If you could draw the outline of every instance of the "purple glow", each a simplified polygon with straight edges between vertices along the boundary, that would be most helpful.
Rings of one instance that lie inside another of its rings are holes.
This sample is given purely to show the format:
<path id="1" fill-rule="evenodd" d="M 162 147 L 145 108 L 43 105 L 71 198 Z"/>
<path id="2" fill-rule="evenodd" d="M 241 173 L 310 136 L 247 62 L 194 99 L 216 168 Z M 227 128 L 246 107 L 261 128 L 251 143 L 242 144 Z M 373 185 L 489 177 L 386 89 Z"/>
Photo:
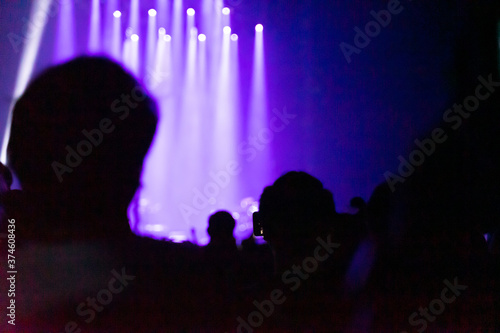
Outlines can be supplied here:
<path id="1" fill-rule="evenodd" d="M 101 25 L 98 19 L 98 1 L 93 0 L 89 17 L 85 19 L 92 24 L 87 30 L 91 52 L 99 52 L 106 47 L 106 52 L 120 62 L 143 82 L 156 99 L 160 110 L 159 122 L 156 135 L 144 165 L 141 190 L 136 193 L 136 202 L 131 204 L 129 211 L 132 226 L 137 233 L 180 241 L 192 238 L 191 229 L 195 229 L 198 244 L 205 244 L 209 241 L 206 233 L 207 219 L 210 213 L 222 209 L 229 210 L 238 219 L 235 235 L 239 240 L 251 234 L 251 217 L 247 214 L 256 208 L 254 199 L 248 207 L 240 207 L 241 197 L 258 197 L 261 188 L 267 184 L 267 180 L 256 174 L 249 176 L 240 172 L 250 164 L 246 155 L 238 151 L 238 147 L 246 140 L 241 132 L 246 130 L 240 90 L 238 43 L 232 43 L 239 37 L 232 33 L 228 23 L 229 14 L 220 15 L 222 8 L 207 6 L 205 0 L 199 21 L 206 25 L 206 30 L 199 29 L 195 24 L 195 10 L 191 8 L 185 14 L 181 0 L 174 0 L 170 17 L 165 18 L 169 25 L 158 29 L 160 12 L 140 12 L 139 1 L 130 0 L 130 12 L 119 11 L 114 4 L 106 7 L 105 24 Z M 70 51 L 74 43 L 71 25 L 76 21 L 72 15 L 62 15 L 58 50 Z M 129 24 L 126 30 L 122 31 L 122 21 L 126 16 Z M 138 21 L 147 18 L 148 24 L 141 26 Z M 135 220 L 133 209 L 138 211 L 139 221 Z M 101 35 L 106 37 L 107 43 L 100 43 Z M 254 191 L 249 184 L 258 187 L 259 191 Z M 65 57 L 75 56 L 73 51 Z"/>
<path id="2" fill-rule="evenodd" d="M 61 62 L 69 59 L 75 55 L 75 27 L 74 22 L 73 3 L 69 2 L 60 8 L 61 12 L 58 18 L 58 26 L 57 31 L 56 44 L 54 58 L 55 62 Z"/>
<path id="3" fill-rule="evenodd" d="M 139 31 L 140 24 L 139 19 L 139 0 L 130 0 L 129 24 L 129 26 L 135 31 Z"/>
<path id="4" fill-rule="evenodd" d="M 134 33 L 130 35 L 130 39 L 125 39 L 123 47 L 123 62 L 126 68 L 128 68 L 131 72 L 137 76 L 139 75 L 140 68 L 139 57 L 139 36 Z"/>
<path id="5" fill-rule="evenodd" d="M 190 8 L 187 11 L 186 32 L 186 36 L 188 39 L 197 36 L 197 30 L 196 32 L 194 31 L 198 29 L 195 26 L 195 13 L 194 9 Z"/>
<path id="6" fill-rule="evenodd" d="M 174 0 L 173 7 L 172 30 L 171 29 L 172 43 L 173 43 L 172 48 L 172 54 L 173 60 L 172 58 L 173 63 L 180 64 L 178 63 L 183 63 L 182 54 L 181 52 L 183 47 L 183 42 L 184 38 L 183 34 L 184 18 L 183 11 L 182 0 Z M 179 73 L 176 73 L 176 77 L 178 77 Z"/>
<path id="7" fill-rule="evenodd" d="M 101 30 L 100 23 L 101 25 L 100 18 L 100 5 L 99 0 L 92 0 L 92 5 L 89 28 L 90 27 L 88 48 L 89 52 L 94 53 L 100 50 L 100 42 L 101 44 L 100 36 Z"/>
<path id="8" fill-rule="evenodd" d="M 121 41 L 122 37 L 121 24 L 121 12 L 117 11 L 114 12 L 114 17 L 112 26 L 111 47 L 111 56 L 115 59 L 119 61 L 123 60 L 122 59 L 121 54 Z"/>
<path id="9" fill-rule="evenodd" d="M 272 181 L 268 162 L 272 159 L 271 144 L 274 139 L 274 131 L 270 130 L 270 126 L 268 116 L 264 54 L 264 44 L 263 33 L 256 33 L 254 43 L 253 66 L 248 119 L 246 123 L 248 136 L 247 143 L 245 149 L 253 145 L 259 147 L 259 153 L 256 154 L 252 162 L 248 167 L 251 174 L 259 174 L 262 179 L 267 179 L 270 184 Z M 253 191 L 259 191 L 258 185 Z M 238 43 L 232 43 L 236 46 Z"/>
<path id="10" fill-rule="evenodd" d="M 148 23 L 148 29 L 146 39 L 147 37 L 146 49 L 146 53 L 145 57 L 146 61 L 145 66 L 146 70 L 154 68 L 155 64 L 156 46 L 158 38 L 157 34 L 159 30 L 157 30 L 156 14 L 156 10 L 150 8 L 149 12 Z"/>
<path id="11" fill-rule="evenodd" d="M 126 38 L 130 38 L 132 36 L 134 29 L 132 27 L 129 27 L 126 29 L 125 36 L 126 34 Z"/>
<path id="12" fill-rule="evenodd" d="M 160 26 L 169 27 L 169 25 L 171 18 L 169 2 L 171 2 L 167 0 L 156 0 L 157 20 L 157 22 Z"/>
<path id="13" fill-rule="evenodd" d="M 198 46 L 198 64 L 197 62 L 198 70 L 198 89 L 202 91 L 207 91 L 207 83 L 206 79 L 207 73 L 207 50 L 206 35 L 201 34 L 197 37 L 200 42 Z"/>
<path id="14" fill-rule="evenodd" d="M 9 107 L 0 155 L 0 161 L 6 165 L 7 160 L 7 145 L 10 135 L 10 126 L 12 119 L 12 110 L 17 98 L 21 96 L 27 85 L 31 77 L 39 49 L 43 33 L 45 29 L 45 25 L 44 25 L 35 29 L 29 26 L 27 31 L 30 35 L 30 37 L 26 42 L 22 48 L 22 54 L 14 87 L 13 98 Z M 34 18 L 39 13 L 47 13 L 47 9 L 50 5 L 50 1 L 46 0 L 42 0 L 33 3 L 30 14 L 30 19 Z M 58 46 L 62 46 L 59 43 Z"/>
<path id="15" fill-rule="evenodd" d="M 192 40 L 197 38 L 198 34 L 198 32 L 197 28 L 194 27 L 190 29 L 190 36 Z"/>
<path id="16" fill-rule="evenodd" d="M 438 74 L 452 70 L 449 65 L 454 53 L 437 55 L 425 70 L 419 67 L 421 59 L 427 59 L 428 38 L 442 50 L 454 49 L 448 42 L 463 35 L 455 33 L 445 40 L 432 36 L 424 38 L 406 20 L 398 21 L 397 34 L 391 28 L 361 53 L 351 55 L 353 62 L 348 65 L 338 45 L 341 41 L 353 45 L 353 26 L 363 23 L 345 19 L 358 7 L 337 2 L 321 2 L 320 7 L 332 9 L 331 13 L 312 13 L 307 5 L 280 12 L 280 6 L 261 6 L 252 2 L 213 0 L 190 1 L 176 0 L 100 0 L 101 24 L 96 26 L 96 1 L 69 1 L 37 0 L 33 1 L 11 1 L 13 6 L 1 4 L 3 31 L 4 93 L 13 99 L 4 98 L 0 127 L 9 126 L 9 102 L 17 99 L 33 76 L 49 66 L 85 53 L 90 46 L 96 52 L 109 55 L 136 74 L 156 99 L 160 110 L 160 123 L 143 175 L 142 200 L 139 232 L 151 233 L 158 237 L 188 231 L 192 225 L 196 228 L 199 239 L 203 239 L 207 215 L 211 209 L 223 208 L 240 215 L 238 227 L 249 222 L 248 209 L 238 205 L 242 198 L 252 197 L 255 202 L 264 187 L 286 170 L 304 170 L 320 178 L 334 194 L 338 209 L 345 212 L 352 196 L 368 197 L 375 184 L 384 180 L 383 173 L 392 169 L 398 155 L 435 121 L 435 110 L 454 98 L 454 88 L 449 88 L 449 78 Z M 225 100 L 233 105 L 239 119 L 234 120 L 234 130 L 227 129 L 227 140 L 236 141 L 236 152 L 220 152 L 234 147 L 217 146 L 221 140 L 214 131 L 216 121 L 225 130 L 223 120 L 216 120 L 218 104 Z M 148 9 L 156 9 L 156 28 L 164 27 L 164 32 L 154 31 L 154 47 L 148 47 Z M 190 7 L 195 10 L 192 28 L 198 28 L 196 49 L 188 47 L 192 37 L 186 10 Z M 298 25 L 269 21 L 270 15 L 280 15 L 282 22 L 291 22 L 295 19 L 312 20 L 304 34 Z M 188 71 L 194 74 L 196 91 L 189 102 L 184 94 Z M 287 124 L 273 122 L 286 106 L 295 117 Z M 230 176 L 227 186 L 222 172 L 227 172 L 227 162 L 236 161 L 238 173 Z M 413 47 L 411 52 L 396 61 L 384 58 L 385 48 L 397 56 L 409 46 Z M 232 92 L 219 92 L 226 84 L 228 74 L 241 96 L 231 96 Z M 416 40 L 397 47 L 398 37 L 407 34 Z M 180 203 L 190 207 L 188 222 L 184 220 L 179 208 Z M 4 161 L 9 132 L 6 127 L 0 158 Z M 432 94 L 418 87 L 434 86 L 443 94 Z M 401 88 L 402 93 L 395 94 L 384 88 L 395 84 Z M 21 38 L 13 45 L 6 38 L 10 32 Z M 232 69 L 240 61 L 240 82 Z M 383 66 L 371 66 L 371 59 L 388 62 Z M 145 231 L 147 225 L 164 225 L 162 232 L 155 227 Z M 362 12 L 379 11 L 367 4 Z M 228 35 L 222 31 L 228 25 L 234 30 Z M 140 40 L 132 43 L 131 34 L 140 35 Z M 264 37 L 262 22 L 269 24 Z M 229 59 L 222 51 L 229 46 Z M 268 132 L 271 125 L 281 132 Z M 329 47 L 332 40 L 337 41 L 336 48 Z M 195 128 L 202 133 L 190 137 Z M 403 118 L 398 110 L 408 110 Z M 239 48 L 239 59 L 232 58 Z M 422 78 L 422 82 L 413 82 L 414 77 Z M 207 197 L 206 191 L 219 193 Z M 224 5 L 231 6 L 228 15 Z M 429 101 L 425 106 L 417 101 Z M 302 46 L 297 53 L 298 40 Z M 235 41 L 234 31 L 240 39 Z"/>

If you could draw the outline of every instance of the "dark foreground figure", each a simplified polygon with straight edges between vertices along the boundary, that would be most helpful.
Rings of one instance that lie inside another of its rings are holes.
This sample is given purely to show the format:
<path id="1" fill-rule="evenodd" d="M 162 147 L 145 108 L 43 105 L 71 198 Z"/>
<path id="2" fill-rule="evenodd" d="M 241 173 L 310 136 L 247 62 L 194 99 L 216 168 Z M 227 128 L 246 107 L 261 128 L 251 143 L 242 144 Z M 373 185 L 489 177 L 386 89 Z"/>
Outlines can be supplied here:
<path id="1" fill-rule="evenodd" d="M 196 258 L 191 249 L 135 236 L 131 233 L 126 213 L 127 207 L 138 187 L 144 157 L 154 136 L 157 120 L 155 104 L 133 77 L 112 61 L 102 58 L 82 57 L 47 70 L 32 82 L 15 106 L 8 149 L 9 165 L 16 173 L 23 188 L 22 195 L 18 192 L 5 200 L 6 218 L 15 220 L 17 274 L 15 284 L 15 326 L 9 325 L 2 319 L 2 331 L 8 329 L 20 332 L 135 332 L 158 331 L 194 326 L 200 324 L 191 313 L 193 298 L 182 297 L 192 281 L 178 278 L 192 271 L 185 263 Z M 1 290 L 7 290 L 6 267 L 2 267 Z M 1 297 L 1 308 L 7 308 L 7 297 Z M 2 245 L 2 258 L 7 258 L 6 247 Z"/>

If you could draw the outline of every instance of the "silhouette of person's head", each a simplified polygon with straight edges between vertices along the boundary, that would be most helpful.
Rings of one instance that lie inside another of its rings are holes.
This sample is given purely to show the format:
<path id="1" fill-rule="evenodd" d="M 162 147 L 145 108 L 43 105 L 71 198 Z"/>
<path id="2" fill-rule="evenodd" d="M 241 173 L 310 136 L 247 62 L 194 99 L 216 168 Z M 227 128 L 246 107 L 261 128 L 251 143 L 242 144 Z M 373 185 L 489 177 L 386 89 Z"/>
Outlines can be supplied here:
<path id="1" fill-rule="evenodd" d="M 367 218 L 367 223 L 369 231 L 374 234 L 384 234 L 389 232 L 390 217 L 393 212 L 392 201 L 392 193 L 388 184 L 386 183 L 382 183 L 377 186 L 373 192 L 367 204 L 368 217 Z"/>
<path id="2" fill-rule="evenodd" d="M 80 57 L 66 63 L 50 68 L 37 77 L 28 87 L 14 107 L 8 153 L 8 162 L 16 173 L 36 213 L 37 224 L 44 220 L 43 232 L 69 236 L 91 237 L 126 233 L 130 231 L 126 217 L 126 209 L 138 186 L 144 158 L 153 139 L 157 122 L 156 105 L 136 80 L 119 65 L 108 59 L 99 57 Z"/>
<path id="3" fill-rule="evenodd" d="M 229 212 L 225 211 L 218 211 L 210 216 L 209 218 L 207 231 L 211 239 L 210 244 L 215 245 L 230 245 L 235 246 L 235 240 L 233 235 L 233 231 L 235 227 L 235 221 L 233 217 Z"/>
<path id="4" fill-rule="evenodd" d="M 367 205 L 363 198 L 359 197 L 353 197 L 350 201 L 350 206 L 358 210 L 358 213 L 362 213 L 366 209 L 366 205 Z"/>
<path id="5" fill-rule="evenodd" d="M 0 163 L 0 194 L 8 192 L 10 190 L 13 181 L 12 174 L 10 171 L 4 164 Z"/>
<path id="6" fill-rule="evenodd" d="M 282 254 L 289 258 L 302 255 L 304 250 L 316 242 L 317 237 L 327 232 L 331 227 L 337 215 L 332 193 L 323 187 L 322 183 L 314 177 L 304 172 L 291 171 L 276 180 L 273 185 L 265 188 L 261 196 L 258 215 L 262 223 L 264 238 L 271 246 L 276 255 Z"/>

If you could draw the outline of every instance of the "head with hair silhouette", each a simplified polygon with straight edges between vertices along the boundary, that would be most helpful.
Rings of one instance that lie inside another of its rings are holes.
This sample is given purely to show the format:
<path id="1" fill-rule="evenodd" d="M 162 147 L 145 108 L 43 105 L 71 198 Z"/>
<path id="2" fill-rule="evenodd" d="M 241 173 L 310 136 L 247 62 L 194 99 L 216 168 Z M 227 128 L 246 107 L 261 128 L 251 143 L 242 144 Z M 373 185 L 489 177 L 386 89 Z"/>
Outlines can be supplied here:
<path id="1" fill-rule="evenodd" d="M 210 244 L 217 246 L 217 245 L 226 246 L 234 246 L 236 245 L 233 233 L 235 226 L 235 221 L 233 217 L 229 212 L 225 211 L 217 211 L 209 217 L 208 226 L 207 231 L 211 239 Z"/>
<path id="2" fill-rule="evenodd" d="M 288 258 L 300 256 L 312 246 L 314 246 L 317 237 L 328 232 L 333 224 L 337 215 L 332 193 L 323 187 L 322 183 L 316 178 L 304 172 L 291 171 L 277 179 L 272 186 L 266 187 L 261 195 L 258 216 L 262 223 L 264 238 L 271 245 L 276 257 L 282 256 Z"/>
<path id="3" fill-rule="evenodd" d="M 80 57 L 66 63 L 49 68 L 32 81 L 14 108 L 8 152 L 8 162 L 15 172 L 34 210 L 37 222 L 34 227 L 41 225 L 40 232 L 68 237 L 109 237 L 130 232 L 125 210 L 138 187 L 144 158 L 153 139 L 157 122 L 156 105 L 135 79 L 119 65 L 109 59 L 100 57 Z"/>

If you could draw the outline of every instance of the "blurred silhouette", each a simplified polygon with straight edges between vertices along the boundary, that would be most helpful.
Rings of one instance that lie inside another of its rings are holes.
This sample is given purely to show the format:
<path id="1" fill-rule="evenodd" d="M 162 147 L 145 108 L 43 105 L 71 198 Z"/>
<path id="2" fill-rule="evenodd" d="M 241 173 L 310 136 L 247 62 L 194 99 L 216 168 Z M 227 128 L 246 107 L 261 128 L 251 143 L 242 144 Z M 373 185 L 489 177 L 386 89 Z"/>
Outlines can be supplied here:
<path id="1" fill-rule="evenodd" d="M 363 198 L 359 197 L 353 197 L 350 201 L 350 206 L 356 209 L 357 209 L 357 213 L 364 213 L 366 209 L 366 203 Z"/>
<path id="2" fill-rule="evenodd" d="M 157 120 L 155 104 L 138 82 L 119 65 L 105 58 L 91 57 L 80 57 L 61 65 L 49 68 L 32 81 L 14 108 L 8 152 L 9 164 L 17 174 L 24 192 L 9 213 L 16 217 L 16 258 L 22 265 L 23 274 L 17 275 L 17 284 L 23 287 L 16 291 L 16 328 L 24 332 L 68 330 L 68 324 L 75 330 L 96 331 L 143 331 L 145 327 L 163 327 L 167 319 L 165 315 L 168 311 L 164 296 L 173 288 L 167 277 L 165 261 L 171 246 L 165 243 L 134 236 L 130 230 L 126 213 L 127 207 L 138 187 L 143 161 L 154 136 Z"/>
<path id="3" fill-rule="evenodd" d="M 219 294 L 223 294 L 225 298 L 233 296 L 235 291 L 236 271 L 239 257 L 235 239 L 233 233 L 236 223 L 234 219 L 230 213 L 226 211 L 218 211 L 210 216 L 209 218 L 207 231 L 210 237 L 210 242 L 204 249 L 206 260 L 212 273 L 213 282 L 215 286 L 215 291 Z"/>
<path id="4" fill-rule="evenodd" d="M 1 163 L 0 164 L 0 195 L 7 193 L 11 188 L 13 180 L 12 175 L 10 171 L 6 166 Z"/>
<path id="5" fill-rule="evenodd" d="M 117 64 L 104 58 L 80 57 L 67 63 L 50 68 L 34 79 L 14 107 L 10 140 L 8 146 L 8 162 L 17 174 L 31 208 L 29 221 L 36 219 L 37 223 L 30 225 L 30 236 L 38 239 L 63 237 L 81 238 L 122 237 L 130 233 L 126 210 L 138 186 L 144 157 L 152 140 L 156 126 L 156 107 L 153 101 L 135 80 Z"/>
<path id="6" fill-rule="evenodd" d="M 209 254 L 211 252 L 223 254 L 226 253 L 234 253 L 237 249 L 236 245 L 236 241 L 233 235 L 234 228 L 236 223 L 234 219 L 230 213 L 226 211 L 218 211 L 209 217 L 207 232 L 210 237 L 210 243 L 206 246 L 206 250 Z"/>
<path id="7" fill-rule="evenodd" d="M 331 192 L 325 189 L 320 181 L 307 173 L 293 171 L 287 173 L 276 180 L 273 185 L 265 188 L 260 198 L 259 211 L 253 215 L 262 226 L 264 238 L 269 244 L 273 252 L 275 263 L 275 277 L 254 294 L 254 299 L 269 298 L 270 291 L 275 289 L 282 290 L 286 299 L 282 304 L 274 306 L 273 315 L 267 319 L 262 328 L 267 331 L 291 330 L 302 331 L 308 330 L 325 331 L 339 331 L 349 319 L 350 306 L 342 297 L 340 282 L 344 273 L 343 260 L 346 256 L 343 247 L 349 248 L 348 239 L 342 238 L 346 235 L 344 223 L 337 213 Z M 328 321 L 324 320 L 325 316 L 330 317 Z"/>
<path id="8" fill-rule="evenodd" d="M 295 260 L 302 257 L 306 251 L 315 247 L 317 236 L 329 233 L 337 216 L 332 194 L 328 190 L 324 189 L 320 181 L 305 172 L 296 172 L 292 171 L 277 179 L 273 185 L 266 187 L 261 195 L 258 216 L 263 222 L 264 238 L 272 248 L 275 258 L 276 271 L 286 268 Z"/>
<path id="9" fill-rule="evenodd" d="M 204 247 L 204 255 L 208 270 L 208 277 L 207 281 L 211 286 L 211 291 L 215 294 L 211 297 L 212 301 L 217 298 L 220 306 L 227 302 L 231 302 L 235 295 L 236 289 L 236 282 L 239 278 L 237 275 L 239 271 L 238 267 L 240 258 L 233 233 L 236 223 L 234 219 L 230 213 L 226 211 L 217 211 L 209 217 L 207 231 L 210 237 L 210 243 Z"/>
<path id="10" fill-rule="evenodd" d="M 10 191 L 13 179 L 12 178 L 12 174 L 8 168 L 0 162 L 0 233 L 5 233 L 7 230 L 6 226 L 7 212 L 5 207 L 8 201 L 7 197 Z"/>

